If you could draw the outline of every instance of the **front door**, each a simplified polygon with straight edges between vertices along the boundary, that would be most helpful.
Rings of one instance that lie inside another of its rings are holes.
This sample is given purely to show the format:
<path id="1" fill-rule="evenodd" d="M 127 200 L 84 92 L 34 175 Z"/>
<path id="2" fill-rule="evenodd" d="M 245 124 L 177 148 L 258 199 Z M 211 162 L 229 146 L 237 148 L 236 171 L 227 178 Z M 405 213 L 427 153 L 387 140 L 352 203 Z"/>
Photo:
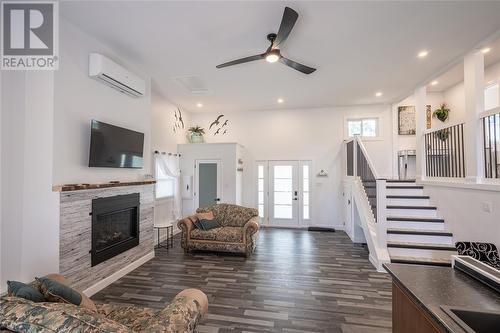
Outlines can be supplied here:
<path id="1" fill-rule="evenodd" d="M 197 207 L 206 207 L 219 203 L 221 194 L 220 191 L 221 169 L 219 160 L 198 160 L 196 163 L 196 191 L 195 196 L 197 199 Z"/>
<path id="2" fill-rule="evenodd" d="M 298 166 L 299 166 L 297 161 L 269 161 L 270 183 L 269 199 L 270 209 L 270 224 L 276 226 L 297 227 L 299 223 L 298 214 Z"/>

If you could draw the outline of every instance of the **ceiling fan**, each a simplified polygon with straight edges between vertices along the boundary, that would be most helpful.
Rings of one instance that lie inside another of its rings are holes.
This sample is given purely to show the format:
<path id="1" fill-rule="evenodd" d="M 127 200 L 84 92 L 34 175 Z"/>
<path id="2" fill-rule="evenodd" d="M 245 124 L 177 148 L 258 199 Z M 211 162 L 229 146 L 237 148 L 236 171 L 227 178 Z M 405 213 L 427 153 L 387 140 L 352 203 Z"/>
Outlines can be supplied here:
<path id="1" fill-rule="evenodd" d="M 287 39 L 298 18 L 298 13 L 294 10 L 288 7 L 285 7 L 283 17 L 277 34 L 273 33 L 267 35 L 267 39 L 272 43 L 264 53 L 243 58 L 227 62 L 216 66 L 216 68 L 221 68 L 244 63 L 252 61 L 265 59 L 267 61 L 271 63 L 279 61 L 288 66 L 305 74 L 310 74 L 317 70 L 289 59 L 282 56 L 280 51 L 279 46 L 284 43 Z"/>

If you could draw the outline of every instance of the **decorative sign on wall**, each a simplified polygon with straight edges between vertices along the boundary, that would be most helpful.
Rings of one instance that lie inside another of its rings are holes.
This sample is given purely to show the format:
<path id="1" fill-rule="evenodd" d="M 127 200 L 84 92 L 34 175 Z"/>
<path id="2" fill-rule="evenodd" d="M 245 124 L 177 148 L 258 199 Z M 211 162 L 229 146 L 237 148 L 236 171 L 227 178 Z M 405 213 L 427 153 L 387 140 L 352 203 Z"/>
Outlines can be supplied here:
<path id="1" fill-rule="evenodd" d="M 426 105 L 426 129 L 431 129 L 432 125 L 432 116 L 431 105 Z"/>
<path id="2" fill-rule="evenodd" d="M 228 120 L 227 119 L 223 119 L 225 115 L 221 114 L 210 124 L 209 129 L 215 131 L 213 135 L 215 136 L 221 134 L 219 135 L 224 135 L 228 133 L 228 127 L 227 129 L 228 124 Z"/>
<path id="3" fill-rule="evenodd" d="M 174 110 L 174 120 L 173 131 L 175 134 L 178 130 L 183 129 L 184 129 L 185 126 L 183 120 L 181 111 L 178 107 L 177 110 Z"/>
<path id="4" fill-rule="evenodd" d="M 415 135 L 416 133 L 415 106 L 398 106 L 398 135 Z"/>

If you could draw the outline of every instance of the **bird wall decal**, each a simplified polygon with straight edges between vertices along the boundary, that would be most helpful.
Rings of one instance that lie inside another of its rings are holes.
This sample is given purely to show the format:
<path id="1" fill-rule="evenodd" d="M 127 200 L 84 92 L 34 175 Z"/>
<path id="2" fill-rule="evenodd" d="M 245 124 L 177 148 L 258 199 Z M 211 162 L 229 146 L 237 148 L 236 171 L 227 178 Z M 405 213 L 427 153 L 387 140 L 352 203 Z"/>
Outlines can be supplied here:
<path id="1" fill-rule="evenodd" d="M 222 114 L 218 116 L 215 121 L 212 122 L 209 127 L 209 131 L 215 124 L 215 126 L 220 124 L 220 119 L 225 116 Z"/>
<path id="2" fill-rule="evenodd" d="M 215 131 L 214 136 L 218 134 L 219 134 L 220 130 L 220 128 L 218 128 L 216 132 Z"/>
<path id="3" fill-rule="evenodd" d="M 179 112 L 179 122 L 181 123 L 182 127 L 183 130 L 184 128 L 184 124 L 182 116 L 181 111 L 178 107 L 177 109 Z"/>
<path id="4" fill-rule="evenodd" d="M 223 127 L 227 126 L 228 122 L 228 120 L 225 120 L 225 121 L 221 127 Z"/>
<path id="5" fill-rule="evenodd" d="M 227 132 L 227 129 L 225 129 L 223 133 L 224 136 Z"/>

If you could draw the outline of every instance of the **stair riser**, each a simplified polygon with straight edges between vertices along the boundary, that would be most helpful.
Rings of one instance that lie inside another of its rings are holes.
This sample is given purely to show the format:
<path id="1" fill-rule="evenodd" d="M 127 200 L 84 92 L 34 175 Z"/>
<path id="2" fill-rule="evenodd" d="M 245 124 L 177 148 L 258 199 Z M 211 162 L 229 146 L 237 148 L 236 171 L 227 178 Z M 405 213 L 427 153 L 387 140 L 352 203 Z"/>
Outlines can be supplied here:
<path id="1" fill-rule="evenodd" d="M 414 186 L 417 184 L 414 182 L 393 182 L 395 183 L 390 182 L 386 182 L 386 186 Z"/>
<path id="2" fill-rule="evenodd" d="M 430 200 L 428 199 L 400 199 L 388 198 L 387 201 L 387 205 L 392 205 L 413 206 L 429 206 L 430 204 Z"/>
<path id="3" fill-rule="evenodd" d="M 437 217 L 437 212 L 436 210 L 424 209 L 387 209 L 387 216 L 402 217 L 400 216 L 409 217 L 416 217 L 429 218 L 433 218 Z"/>
<path id="4" fill-rule="evenodd" d="M 455 251 L 432 250 L 420 249 L 398 248 L 388 248 L 390 256 L 407 257 L 412 257 L 432 259 L 438 259 L 451 260 L 451 255 L 455 255 L 458 253 Z"/>
<path id="5" fill-rule="evenodd" d="M 423 189 L 416 189 L 412 188 L 406 189 L 391 189 L 387 188 L 386 190 L 386 194 L 389 195 L 412 195 L 414 196 L 419 195 L 423 195 Z"/>
<path id="6" fill-rule="evenodd" d="M 441 231 L 445 230 L 444 225 L 444 223 L 424 222 L 399 221 L 388 221 L 387 226 L 388 224 L 388 228 L 394 228 L 411 229 L 432 230 L 436 230 Z"/>
<path id="7" fill-rule="evenodd" d="M 391 242 L 410 242 L 414 243 L 437 244 L 446 244 L 453 245 L 453 238 L 449 236 L 436 236 L 426 235 L 404 234 L 387 234 L 387 240 Z"/>

